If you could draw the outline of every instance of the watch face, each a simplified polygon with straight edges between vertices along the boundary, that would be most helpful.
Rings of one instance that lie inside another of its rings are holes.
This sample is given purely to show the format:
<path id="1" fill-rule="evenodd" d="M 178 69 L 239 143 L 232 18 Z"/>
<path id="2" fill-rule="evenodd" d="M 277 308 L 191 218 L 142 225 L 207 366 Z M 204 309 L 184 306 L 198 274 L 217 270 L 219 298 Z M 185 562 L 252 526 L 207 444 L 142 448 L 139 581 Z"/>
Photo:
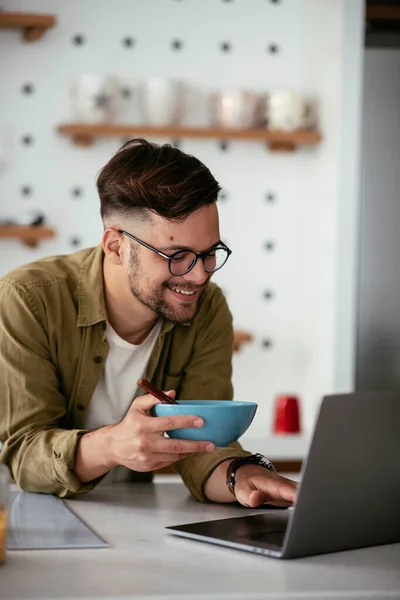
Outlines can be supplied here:
<path id="1" fill-rule="evenodd" d="M 271 461 L 264 456 L 260 454 L 257 455 L 258 460 L 258 464 L 259 464 L 265 467 L 270 470 L 275 470 Z"/>

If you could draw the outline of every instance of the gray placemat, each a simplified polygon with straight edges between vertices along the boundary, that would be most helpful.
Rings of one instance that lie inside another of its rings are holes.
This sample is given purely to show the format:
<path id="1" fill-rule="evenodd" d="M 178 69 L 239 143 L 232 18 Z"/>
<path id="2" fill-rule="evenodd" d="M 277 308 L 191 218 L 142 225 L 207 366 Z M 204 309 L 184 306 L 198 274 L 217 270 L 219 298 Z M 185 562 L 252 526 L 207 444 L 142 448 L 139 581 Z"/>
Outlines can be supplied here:
<path id="1" fill-rule="evenodd" d="M 9 550 L 48 549 L 89 548 L 102 548 L 109 547 L 108 543 L 95 532 L 81 519 L 60 499 L 54 496 L 31 493 L 10 491 L 8 517 L 8 533 L 7 546 Z"/>

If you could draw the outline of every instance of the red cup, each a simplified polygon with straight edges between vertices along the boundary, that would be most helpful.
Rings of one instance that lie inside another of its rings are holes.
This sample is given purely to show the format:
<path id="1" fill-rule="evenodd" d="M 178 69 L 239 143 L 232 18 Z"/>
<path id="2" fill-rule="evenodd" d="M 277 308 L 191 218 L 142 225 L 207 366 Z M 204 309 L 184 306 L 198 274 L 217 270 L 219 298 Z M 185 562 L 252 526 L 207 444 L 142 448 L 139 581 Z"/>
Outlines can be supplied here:
<path id="1" fill-rule="evenodd" d="M 279 434 L 288 434 L 299 433 L 301 429 L 300 426 L 300 410 L 298 397 L 291 395 L 279 395 L 276 399 L 275 410 L 274 433 Z"/>

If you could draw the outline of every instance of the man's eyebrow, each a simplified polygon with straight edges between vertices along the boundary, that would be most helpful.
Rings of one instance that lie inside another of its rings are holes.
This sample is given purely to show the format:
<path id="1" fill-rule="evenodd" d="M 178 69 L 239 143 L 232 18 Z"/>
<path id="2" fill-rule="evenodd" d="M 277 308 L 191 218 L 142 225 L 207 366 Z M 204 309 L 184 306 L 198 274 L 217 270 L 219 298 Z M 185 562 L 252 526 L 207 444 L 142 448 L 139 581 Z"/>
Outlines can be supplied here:
<path id="1" fill-rule="evenodd" d="M 171 246 L 166 246 L 159 248 L 159 250 L 166 253 L 168 252 L 172 252 L 181 250 L 185 250 L 194 252 L 193 248 L 188 246 L 182 245 L 169 245 Z M 203 252 L 207 252 L 222 244 L 222 240 L 218 240 L 218 241 L 208 248 Z"/>

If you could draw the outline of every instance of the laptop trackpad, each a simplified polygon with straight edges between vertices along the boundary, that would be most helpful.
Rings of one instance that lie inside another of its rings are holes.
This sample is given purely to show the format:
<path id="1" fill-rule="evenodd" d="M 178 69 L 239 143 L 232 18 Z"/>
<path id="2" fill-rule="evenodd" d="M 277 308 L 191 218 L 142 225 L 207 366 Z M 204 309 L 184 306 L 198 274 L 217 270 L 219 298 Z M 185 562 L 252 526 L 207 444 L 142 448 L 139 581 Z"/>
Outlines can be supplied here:
<path id="1" fill-rule="evenodd" d="M 284 510 L 283 514 L 276 513 L 270 514 L 263 514 L 247 517 L 243 517 L 242 523 L 239 523 L 236 532 L 237 541 L 243 541 L 255 542 L 259 545 L 269 547 L 276 546 L 280 548 L 283 544 L 288 522 L 288 512 Z"/>
<path id="2" fill-rule="evenodd" d="M 251 546 L 255 545 L 266 548 L 281 548 L 285 534 L 288 521 L 289 511 L 285 510 L 274 510 L 269 513 L 264 512 L 256 515 L 239 517 L 195 523 L 166 528 L 172 533 L 182 534 L 186 537 L 206 538 L 210 540 L 231 542 L 242 545 Z"/>

